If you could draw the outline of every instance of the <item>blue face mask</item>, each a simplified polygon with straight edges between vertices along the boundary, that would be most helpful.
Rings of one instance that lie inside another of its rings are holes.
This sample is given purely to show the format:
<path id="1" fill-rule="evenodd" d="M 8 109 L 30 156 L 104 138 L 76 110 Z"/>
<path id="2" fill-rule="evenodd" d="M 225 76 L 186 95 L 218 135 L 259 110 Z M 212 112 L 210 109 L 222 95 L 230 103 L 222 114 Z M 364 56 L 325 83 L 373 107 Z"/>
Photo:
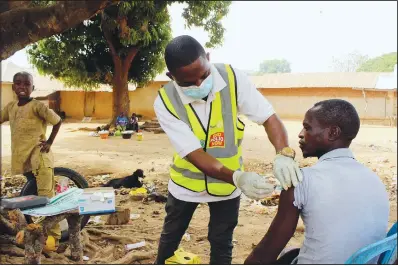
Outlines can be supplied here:
<path id="1" fill-rule="evenodd" d="M 210 74 L 206 79 L 202 81 L 201 85 L 198 87 L 199 86 L 180 87 L 182 91 L 185 95 L 190 97 L 194 99 L 202 99 L 206 97 L 210 92 L 213 86 L 213 81 L 212 74 Z"/>

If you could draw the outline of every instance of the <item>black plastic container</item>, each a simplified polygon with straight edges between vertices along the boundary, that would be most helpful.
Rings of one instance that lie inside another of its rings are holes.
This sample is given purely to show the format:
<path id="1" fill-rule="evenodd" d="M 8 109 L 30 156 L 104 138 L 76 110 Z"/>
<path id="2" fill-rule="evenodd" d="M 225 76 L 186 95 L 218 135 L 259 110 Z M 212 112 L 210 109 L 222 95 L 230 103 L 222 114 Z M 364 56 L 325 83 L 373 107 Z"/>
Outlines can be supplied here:
<path id="1" fill-rule="evenodd" d="M 22 210 L 27 209 L 44 206 L 49 203 L 49 199 L 47 197 L 31 195 L 27 195 L 29 196 L 23 196 L 11 198 L 1 199 L 1 206 L 6 209 L 20 209 Z"/>
<path id="2" fill-rule="evenodd" d="M 125 139 L 131 139 L 132 135 L 132 133 L 122 133 L 122 138 Z"/>

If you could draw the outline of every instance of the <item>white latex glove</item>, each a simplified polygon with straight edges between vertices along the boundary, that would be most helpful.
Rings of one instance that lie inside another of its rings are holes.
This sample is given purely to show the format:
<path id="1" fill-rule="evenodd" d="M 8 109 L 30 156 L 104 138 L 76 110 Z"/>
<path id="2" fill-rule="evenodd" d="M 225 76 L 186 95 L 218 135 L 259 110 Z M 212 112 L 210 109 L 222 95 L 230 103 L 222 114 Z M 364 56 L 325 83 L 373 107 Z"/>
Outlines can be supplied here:
<path id="1" fill-rule="evenodd" d="M 275 156 L 273 168 L 274 175 L 284 189 L 286 190 L 293 185 L 295 187 L 298 183 L 302 181 L 303 177 L 298 165 L 298 164 L 295 160 L 290 157 L 285 156 L 280 154 L 279 154 Z"/>
<path id="2" fill-rule="evenodd" d="M 268 182 L 266 178 L 255 173 L 251 172 L 247 172 L 235 171 L 233 175 L 233 181 L 236 187 L 240 189 L 246 196 L 252 199 L 259 200 L 264 198 L 270 194 L 274 191 L 275 186 Z"/>

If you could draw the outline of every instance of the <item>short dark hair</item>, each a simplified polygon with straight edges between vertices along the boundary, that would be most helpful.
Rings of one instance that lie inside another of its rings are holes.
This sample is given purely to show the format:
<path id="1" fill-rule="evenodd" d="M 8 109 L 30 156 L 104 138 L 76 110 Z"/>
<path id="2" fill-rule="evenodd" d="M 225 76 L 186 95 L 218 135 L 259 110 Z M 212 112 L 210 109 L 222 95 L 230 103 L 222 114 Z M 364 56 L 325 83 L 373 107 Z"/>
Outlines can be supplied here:
<path id="1" fill-rule="evenodd" d="M 325 126 L 330 126 L 334 125 L 339 127 L 341 129 L 342 135 L 345 139 L 350 141 L 354 139 L 359 131 L 360 125 L 360 119 L 358 114 L 355 108 L 352 104 L 347 101 L 340 99 L 332 99 L 328 100 L 321 101 L 315 104 L 313 108 L 311 108 L 314 112 L 318 121 Z"/>
<path id="2" fill-rule="evenodd" d="M 206 52 L 202 46 L 197 40 L 192 37 L 188 35 L 182 35 L 177 37 L 170 41 L 170 43 L 166 46 L 165 53 L 165 60 L 168 70 L 173 73 L 176 70 L 181 67 L 187 66 L 195 61 L 201 56 L 206 58 Z"/>
<path id="3" fill-rule="evenodd" d="M 19 76 L 29 76 L 32 80 L 33 83 L 33 75 L 28 72 L 24 71 L 19 71 L 21 72 L 17 72 L 13 77 L 13 82 L 15 82 L 16 77 Z"/>

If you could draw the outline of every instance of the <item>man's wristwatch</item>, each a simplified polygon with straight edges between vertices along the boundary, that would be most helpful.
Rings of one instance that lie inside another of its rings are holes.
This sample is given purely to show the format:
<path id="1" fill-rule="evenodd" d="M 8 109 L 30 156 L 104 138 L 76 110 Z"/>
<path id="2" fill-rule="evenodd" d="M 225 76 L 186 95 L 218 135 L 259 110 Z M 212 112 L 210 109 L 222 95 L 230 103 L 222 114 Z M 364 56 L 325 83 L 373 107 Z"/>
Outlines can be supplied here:
<path id="1" fill-rule="evenodd" d="M 286 147 L 284 148 L 280 151 L 276 153 L 284 156 L 289 157 L 293 159 L 294 159 L 296 154 L 294 149 L 293 149 L 289 147 Z"/>

